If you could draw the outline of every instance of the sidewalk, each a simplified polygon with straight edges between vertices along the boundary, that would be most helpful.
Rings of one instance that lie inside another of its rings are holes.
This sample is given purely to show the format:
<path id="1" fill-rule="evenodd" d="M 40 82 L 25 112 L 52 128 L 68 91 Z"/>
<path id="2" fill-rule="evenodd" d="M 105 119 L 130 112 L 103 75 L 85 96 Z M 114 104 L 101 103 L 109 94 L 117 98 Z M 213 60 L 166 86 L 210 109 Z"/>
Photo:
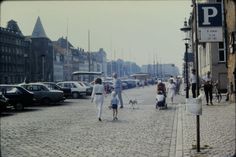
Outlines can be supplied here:
<path id="1" fill-rule="evenodd" d="M 200 152 L 196 152 L 196 116 L 186 111 L 185 104 L 179 104 L 178 113 L 177 135 L 176 150 L 176 157 L 232 157 L 235 152 L 235 103 L 228 104 L 230 103 L 224 101 L 220 103 L 216 103 L 212 106 L 205 105 L 205 101 L 203 101 L 202 111 L 202 115 L 200 117 Z"/>

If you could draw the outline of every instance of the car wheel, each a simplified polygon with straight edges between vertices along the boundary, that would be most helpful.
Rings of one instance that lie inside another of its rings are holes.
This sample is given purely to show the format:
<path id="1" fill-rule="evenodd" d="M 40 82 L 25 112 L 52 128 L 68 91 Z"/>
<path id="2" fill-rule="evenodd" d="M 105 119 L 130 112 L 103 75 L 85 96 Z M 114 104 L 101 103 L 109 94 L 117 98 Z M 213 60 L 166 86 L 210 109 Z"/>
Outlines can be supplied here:
<path id="1" fill-rule="evenodd" d="M 15 104 L 14 107 L 16 111 L 20 111 L 24 110 L 24 105 L 21 103 L 19 102 Z"/>
<path id="2" fill-rule="evenodd" d="M 79 97 L 79 93 L 77 92 L 73 92 L 72 95 L 73 98 L 75 99 Z"/>
<path id="3" fill-rule="evenodd" d="M 43 98 L 41 101 L 42 106 L 43 105 L 47 105 L 51 103 L 50 99 L 48 98 Z"/>

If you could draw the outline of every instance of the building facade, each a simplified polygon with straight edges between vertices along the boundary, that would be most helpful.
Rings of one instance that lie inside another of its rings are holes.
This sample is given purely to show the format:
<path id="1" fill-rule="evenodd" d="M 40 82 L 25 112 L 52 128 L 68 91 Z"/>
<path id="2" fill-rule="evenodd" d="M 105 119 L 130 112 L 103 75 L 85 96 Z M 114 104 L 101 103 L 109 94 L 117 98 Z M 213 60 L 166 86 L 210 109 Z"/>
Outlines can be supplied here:
<path id="1" fill-rule="evenodd" d="M 20 83 L 24 81 L 26 77 L 26 76 L 30 76 L 28 58 L 30 54 L 30 41 L 25 38 L 21 32 L 17 24 L 18 23 L 13 20 L 12 20 L 7 23 L 7 28 L 0 27 L 0 79 L 0 84 L 15 83 Z"/>

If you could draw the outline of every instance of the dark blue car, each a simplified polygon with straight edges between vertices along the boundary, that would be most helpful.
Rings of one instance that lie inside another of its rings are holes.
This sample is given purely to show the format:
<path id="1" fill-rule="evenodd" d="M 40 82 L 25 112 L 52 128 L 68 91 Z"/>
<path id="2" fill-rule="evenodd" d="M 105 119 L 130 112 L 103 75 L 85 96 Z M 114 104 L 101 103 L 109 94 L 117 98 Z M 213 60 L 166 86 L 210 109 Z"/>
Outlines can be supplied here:
<path id="1" fill-rule="evenodd" d="M 27 106 L 31 106 L 34 102 L 34 94 L 31 92 L 20 86 L 16 85 L 0 85 L 0 90 L 4 96 L 8 99 L 8 103 L 12 105 L 14 107 L 16 111 L 21 111 Z"/>

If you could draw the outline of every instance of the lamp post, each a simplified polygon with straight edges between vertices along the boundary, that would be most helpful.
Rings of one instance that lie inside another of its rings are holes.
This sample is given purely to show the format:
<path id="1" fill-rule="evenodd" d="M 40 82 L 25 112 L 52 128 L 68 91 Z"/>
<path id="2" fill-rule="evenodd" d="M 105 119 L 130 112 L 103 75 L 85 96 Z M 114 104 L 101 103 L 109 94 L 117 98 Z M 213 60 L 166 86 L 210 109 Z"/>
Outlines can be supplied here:
<path id="1" fill-rule="evenodd" d="M 26 53 L 24 53 L 24 76 L 25 74 L 24 82 L 27 83 L 28 82 L 27 73 L 27 62 L 28 54 Z"/>
<path id="2" fill-rule="evenodd" d="M 189 79 L 188 64 L 188 44 L 186 41 L 185 46 L 185 69 L 186 83 L 186 98 L 189 98 Z"/>
<path id="3" fill-rule="evenodd" d="M 45 71 L 45 55 L 43 54 L 41 55 L 42 59 L 42 81 L 46 81 L 43 79 L 45 79 L 45 75 L 44 77 Z"/>
<path id="4" fill-rule="evenodd" d="M 179 30 L 184 31 L 182 32 L 186 33 L 186 38 L 183 39 L 186 41 L 185 44 L 185 55 L 184 60 L 185 58 L 185 73 L 186 89 L 186 98 L 189 98 L 189 77 L 188 73 L 189 75 L 188 70 L 188 50 L 189 44 L 186 42 L 191 39 L 188 38 L 188 34 L 187 34 L 191 29 L 192 28 L 188 25 L 186 19 L 184 22 L 184 27 Z"/>

